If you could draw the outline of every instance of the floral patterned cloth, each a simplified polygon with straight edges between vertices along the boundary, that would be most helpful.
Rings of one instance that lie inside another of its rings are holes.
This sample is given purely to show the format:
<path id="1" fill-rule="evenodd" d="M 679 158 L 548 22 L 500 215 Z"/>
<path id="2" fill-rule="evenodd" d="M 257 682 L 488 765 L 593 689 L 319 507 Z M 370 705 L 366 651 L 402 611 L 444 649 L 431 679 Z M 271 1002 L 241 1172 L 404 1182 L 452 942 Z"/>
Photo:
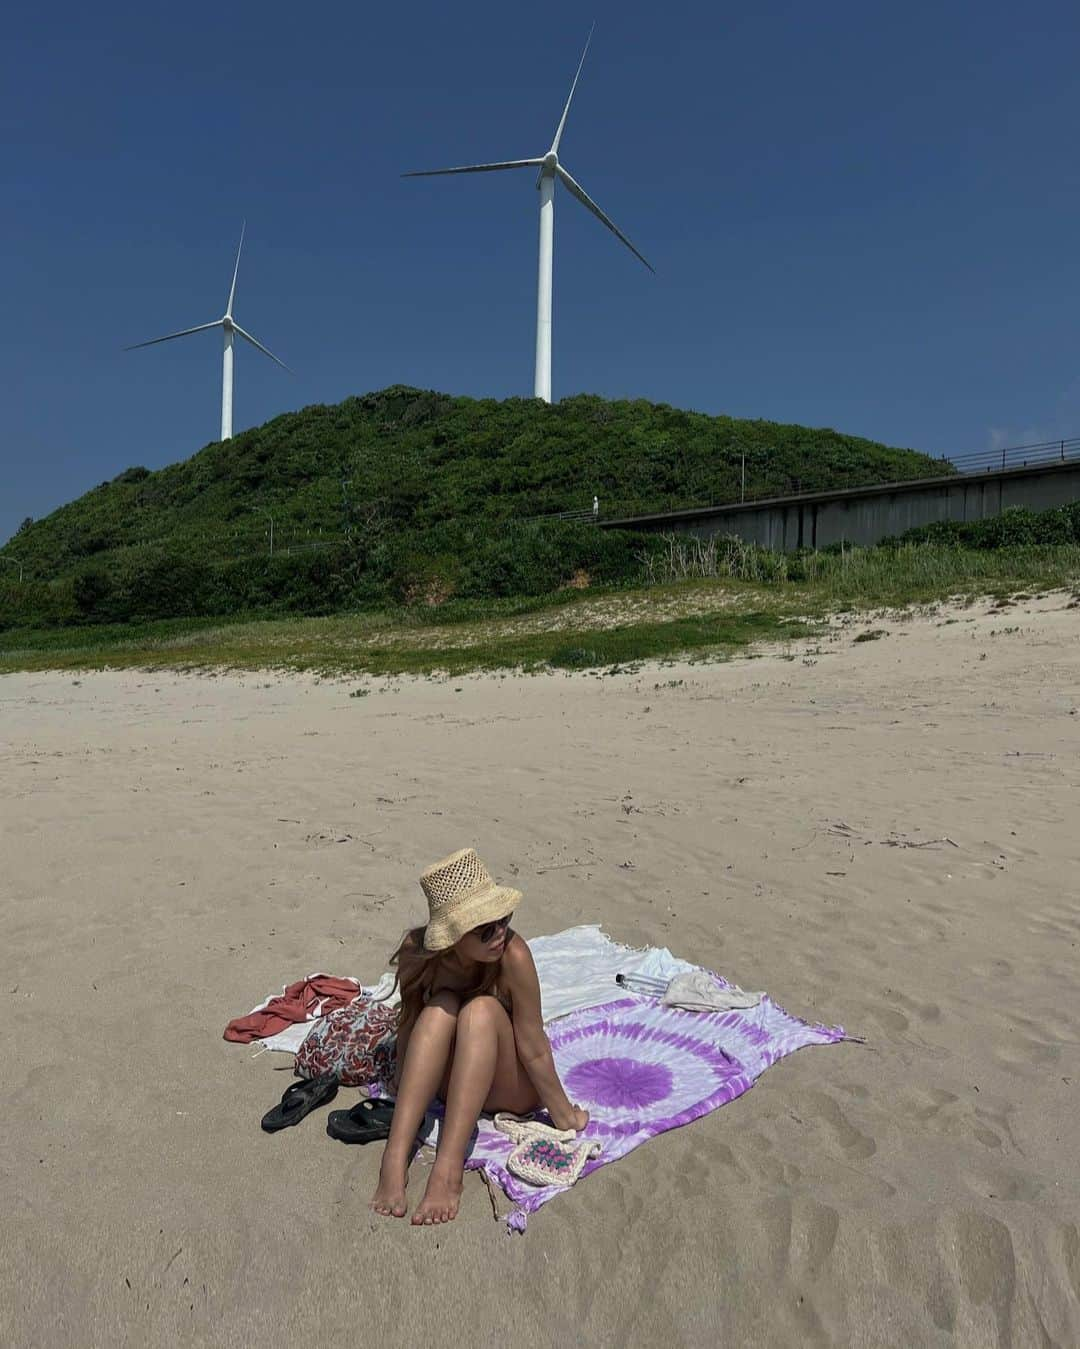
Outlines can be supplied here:
<path id="1" fill-rule="evenodd" d="M 301 1077 L 314 1078 L 333 1074 L 343 1086 L 360 1086 L 376 1078 L 393 1080 L 397 1014 L 394 1008 L 362 996 L 346 1006 L 333 1011 L 314 1026 L 298 1050 L 295 1059 L 295 1070 Z"/>

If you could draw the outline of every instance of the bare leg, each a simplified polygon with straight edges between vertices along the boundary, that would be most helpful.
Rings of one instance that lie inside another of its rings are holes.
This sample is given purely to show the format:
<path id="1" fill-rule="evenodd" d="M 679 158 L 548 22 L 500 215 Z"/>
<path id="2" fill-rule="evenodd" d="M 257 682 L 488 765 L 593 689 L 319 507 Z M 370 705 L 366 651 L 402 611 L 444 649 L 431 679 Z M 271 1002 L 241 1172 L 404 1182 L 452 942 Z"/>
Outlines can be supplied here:
<path id="1" fill-rule="evenodd" d="M 466 1150 L 482 1109 L 528 1110 L 536 1104 L 535 1092 L 518 1060 L 512 1024 L 504 1009 L 494 997 L 480 995 L 467 1002 L 458 1012 L 456 1037 L 448 1079 L 444 1083 L 446 1110 L 439 1136 L 437 1154 L 422 1201 L 413 1216 L 412 1223 L 430 1225 L 449 1221 L 456 1217 L 460 1201 Z"/>
<path id="2" fill-rule="evenodd" d="M 419 1127 L 446 1071 L 455 1037 L 460 1000 L 455 994 L 445 991 L 435 995 L 419 1015 L 410 1035 L 402 1070 L 390 1132 L 381 1162 L 379 1183 L 371 1201 L 371 1208 L 386 1216 L 403 1217 L 406 1212 L 406 1191 L 408 1164 Z"/>

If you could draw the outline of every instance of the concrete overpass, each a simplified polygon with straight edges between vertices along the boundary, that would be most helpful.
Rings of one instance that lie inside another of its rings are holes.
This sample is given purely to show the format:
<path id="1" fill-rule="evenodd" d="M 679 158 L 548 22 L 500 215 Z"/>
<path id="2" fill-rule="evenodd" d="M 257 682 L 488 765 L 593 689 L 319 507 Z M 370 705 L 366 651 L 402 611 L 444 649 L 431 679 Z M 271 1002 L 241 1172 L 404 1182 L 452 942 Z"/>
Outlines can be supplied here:
<path id="1" fill-rule="evenodd" d="M 994 516 L 1013 506 L 1041 510 L 1080 500 L 1080 442 L 1063 442 L 1053 458 L 1020 465 L 913 480 L 711 506 L 702 506 L 640 516 L 597 520 L 600 527 L 663 533 L 685 533 L 704 538 L 729 534 L 777 551 L 825 547 L 839 542 L 868 547 L 914 527 L 945 520 L 972 521 Z"/>

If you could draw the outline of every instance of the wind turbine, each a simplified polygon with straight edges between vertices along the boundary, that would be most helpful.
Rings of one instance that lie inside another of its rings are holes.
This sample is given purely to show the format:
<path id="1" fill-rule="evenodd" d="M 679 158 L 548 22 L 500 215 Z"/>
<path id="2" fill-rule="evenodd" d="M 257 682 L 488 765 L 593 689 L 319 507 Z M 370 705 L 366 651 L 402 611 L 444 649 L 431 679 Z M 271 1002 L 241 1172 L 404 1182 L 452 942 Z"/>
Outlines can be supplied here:
<path id="1" fill-rule="evenodd" d="M 557 180 L 590 211 L 651 271 L 655 271 L 640 252 L 576 181 L 559 161 L 558 152 L 571 104 L 595 25 L 590 32 L 550 148 L 543 157 L 472 165 L 436 170 L 405 173 L 402 177 L 415 177 L 498 171 L 529 167 L 538 167 L 537 187 L 540 193 L 540 216 L 534 397 L 551 402 L 551 364 L 554 196 Z"/>
<path id="2" fill-rule="evenodd" d="M 217 320 L 124 348 L 124 350 L 132 350 L 168 341 L 205 330 L 221 327 L 223 331 L 223 364 L 221 420 L 221 440 L 231 439 L 232 435 L 233 381 L 233 344 L 235 333 L 255 347 L 284 369 L 292 373 L 289 368 L 255 338 L 244 330 L 233 318 L 233 307 L 238 270 L 246 225 L 244 221 L 224 317 Z"/>

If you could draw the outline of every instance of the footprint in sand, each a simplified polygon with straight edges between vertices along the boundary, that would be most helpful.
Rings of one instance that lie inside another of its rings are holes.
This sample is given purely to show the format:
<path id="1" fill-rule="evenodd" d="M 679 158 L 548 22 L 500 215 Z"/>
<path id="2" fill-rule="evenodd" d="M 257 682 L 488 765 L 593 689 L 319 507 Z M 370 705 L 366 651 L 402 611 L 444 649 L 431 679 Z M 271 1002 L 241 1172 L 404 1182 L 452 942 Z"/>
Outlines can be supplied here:
<path id="1" fill-rule="evenodd" d="M 1072 1033 L 1064 1028 L 1060 1018 L 1056 1015 L 1051 1018 L 1033 1017 L 1021 1012 L 1013 1012 L 1008 1018 L 1011 1024 L 1036 1041 L 1051 1044 L 1070 1046 L 1080 1045 L 1080 1034 Z"/>
<path id="2" fill-rule="evenodd" d="M 1035 1203 L 1047 1188 L 1043 1182 L 1023 1172 L 989 1160 L 967 1167 L 961 1173 L 962 1180 L 971 1193 L 980 1199 L 990 1199 L 999 1201 Z"/>
<path id="3" fill-rule="evenodd" d="M 994 1047 L 993 1056 L 996 1061 L 1011 1070 L 1017 1070 L 1029 1074 L 1034 1067 L 1058 1064 L 1064 1050 L 1073 1050 L 1080 1042 L 1080 1029 L 1068 1019 L 1057 1016 L 1043 1018 L 1030 1016 L 1017 1012 L 1011 1012 L 1003 1018 L 1006 1026 L 1004 1041 Z"/>
<path id="4" fill-rule="evenodd" d="M 840 1220 L 837 1209 L 806 1196 L 795 1197 L 777 1196 L 762 1203 L 757 1209 L 756 1218 L 765 1237 L 771 1263 L 777 1278 L 802 1283 L 818 1278 L 836 1243 Z"/>
<path id="5" fill-rule="evenodd" d="M 891 1225 L 870 1234 L 869 1249 L 871 1264 L 881 1284 L 924 1301 L 932 1322 L 939 1329 L 950 1334 L 955 1330 L 957 1315 L 956 1292 L 939 1259 L 933 1253 L 934 1243 L 922 1222 L 907 1226 Z"/>
<path id="6" fill-rule="evenodd" d="M 942 1262 L 953 1275 L 951 1282 L 962 1300 L 956 1307 L 955 1330 L 958 1344 L 1008 1345 L 1014 1342 L 1013 1329 L 1016 1318 L 1016 1262 L 1011 1232 L 1005 1224 L 982 1213 L 970 1211 L 946 1214 L 939 1225 L 936 1244 Z"/>
<path id="7" fill-rule="evenodd" d="M 906 1032 L 909 1028 L 910 1022 L 904 1014 L 889 1007 L 872 1007 L 869 1014 L 880 1023 L 886 1030 L 898 1035 Z"/>
<path id="8" fill-rule="evenodd" d="M 754 1177 L 774 1186 L 790 1188 L 798 1184 L 803 1176 L 799 1166 L 785 1160 L 776 1153 L 772 1139 L 755 1129 L 740 1133 L 731 1148 L 723 1146 L 721 1158 L 742 1181 Z M 714 1146 L 701 1149 L 700 1164 L 711 1169 L 714 1165 L 716 1155 Z"/>
<path id="9" fill-rule="evenodd" d="M 992 1057 L 999 1065 L 1011 1071 L 1020 1073 L 1026 1076 L 1038 1075 L 1037 1070 L 1041 1067 L 1057 1064 L 1061 1057 L 1061 1050 L 1058 1046 L 1034 1040 L 1026 1036 L 1010 1036 L 1008 1043 L 993 1049 Z"/>
<path id="10" fill-rule="evenodd" d="M 871 1094 L 868 1088 L 859 1083 L 854 1083 L 836 1082 L 837 1088 L 843 1091 L 856 1100 L 863 1101 L 869 1099 Z"/>
<path id="11" fill-rule="evenodd" d="M 1012 976 L 1014 969 L 1010 961 L 1003 958 L 997 958 L 979 962 L 970 967 L 970 972 L 982 978 L 1008 978 Z"/>
<path id="12" fill-rule="evenodd" d="M 1003 1146 L 1003 1133 L 1007 1133 L 1008 1127 L 1003 1114 L 1000 1119 L 991 1111 L 978 1109 L 969 1102 L 962 1101 L 956 1093 L 940 1088 L 913 1087 L 900 1097 L 901 1112 L 918 1122 L 924 1132 L 959 1138 L 971 1137 L 987 1148 L 998 1149 Z M 978 1118 L 980 1114 L 996 1123 L 1001 1133 Z"/>
<path id="13" fill-rule="evenodd" d="M 931 1002 L 919 1002 L 899 992 L 893 992 L 892 997 L 895 1002 L 906 1009 L 908 1013 L 923 1022 L 935 1022 L 941 1020 L 941 1010 L 938 1004 Z"/>
<path id="14" fill-rule="evenodd" d="M 1067 1279 L 1070 1284 L 1075 1298 L 1080 1302 L 1080 1231 L 1075 1224 L 1066 1224 L 1060 1230 L 1060 1257 Z"/>
<path id="15" fill-rule="evenodd" d="M 801 1117 L 820 1122 L 827 1137 L 833 1145 L 845 1159 L 863 1160 L 873 1155 L 877 1149 L 876 1140 L 851 1124 L 835 1100 L 824 1091 L 811 1091 L 800 1096 L 796 1108 Z"/>
<path id="16" fill-rule="evenodd" d="M 697 1177 L 700 1173 L 698 1167 L 714 1170 L 722 1168 L 742 1182 L 747 1179 L 748 1173 L 730 1147 L 723 1143 L 717 1144 L 710 1138 L 707 1143 L 695 1143 L 691 1150 L 693 1166 L 680 1174 L 684 1175 L 691 1195 L 697 1195 L 701 1189 Z"/>

